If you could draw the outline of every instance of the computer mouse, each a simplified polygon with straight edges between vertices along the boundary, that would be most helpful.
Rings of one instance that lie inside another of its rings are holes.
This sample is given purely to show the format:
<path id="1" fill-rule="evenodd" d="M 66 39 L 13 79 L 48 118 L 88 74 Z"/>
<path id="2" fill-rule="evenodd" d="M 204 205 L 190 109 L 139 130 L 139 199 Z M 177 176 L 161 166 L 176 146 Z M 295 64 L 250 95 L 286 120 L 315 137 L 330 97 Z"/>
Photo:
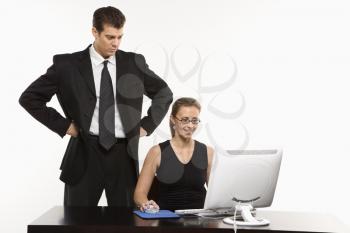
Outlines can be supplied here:
<path id="1" fill-rule="evenodd" d="M 159 212 L 159 209 L 155 207 L 154 207 L 151 205 L 143 211 L 147 212 L 145 213 L 153 214 Z"/>

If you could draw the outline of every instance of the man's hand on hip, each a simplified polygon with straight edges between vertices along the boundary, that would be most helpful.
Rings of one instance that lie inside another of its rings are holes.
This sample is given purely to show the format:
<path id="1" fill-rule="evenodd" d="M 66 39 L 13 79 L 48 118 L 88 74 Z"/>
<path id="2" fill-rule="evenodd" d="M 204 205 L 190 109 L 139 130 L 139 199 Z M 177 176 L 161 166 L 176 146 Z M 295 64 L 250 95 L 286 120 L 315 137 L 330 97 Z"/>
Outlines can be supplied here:
<path id="1" fill-rule="evenodd" d="M 69 127 L 66 133 L 67 134 L 73 137 L 77 137 L 78 135 L 78 131 L 76 127 L 73 122 L 72 122 Z"/>
<path id="2" fill-rule="evenodd" d="M 147 136 L 147 131 L 145 130 L 141 127 L 140 128 L 140 137 Z"/>

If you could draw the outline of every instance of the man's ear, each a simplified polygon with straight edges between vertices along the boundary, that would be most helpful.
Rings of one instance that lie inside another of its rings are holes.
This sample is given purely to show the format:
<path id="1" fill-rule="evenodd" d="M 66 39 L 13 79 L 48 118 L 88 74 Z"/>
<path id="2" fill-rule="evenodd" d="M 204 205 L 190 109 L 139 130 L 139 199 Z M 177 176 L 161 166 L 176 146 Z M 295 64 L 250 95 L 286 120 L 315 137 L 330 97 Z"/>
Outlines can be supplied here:
<path id="1" fill-rule="evenodd" d="M 97 38 L 99 33 L 98 32 L 96 28 L 94 27 L 92 27 L 92 33 L 96 40 L 96 38 Z"/>

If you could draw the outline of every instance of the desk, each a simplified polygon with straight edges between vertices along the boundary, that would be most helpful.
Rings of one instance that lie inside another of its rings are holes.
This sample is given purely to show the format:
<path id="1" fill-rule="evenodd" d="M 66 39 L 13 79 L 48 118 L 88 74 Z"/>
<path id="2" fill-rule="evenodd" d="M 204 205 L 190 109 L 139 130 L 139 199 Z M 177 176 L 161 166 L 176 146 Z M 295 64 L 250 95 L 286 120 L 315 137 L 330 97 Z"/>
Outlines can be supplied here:
<path id="1" fill-rule="evenodd" d="M 187 232 L 196 233 L 200 232 L 206 233 L 233 232 L 232 226 L 225 224 L 221 220 L 205 219 L 197 217 L 187 217 L 178 219 L 144 220 L 138 217 L 132 213 L 132 209 L 112 207 L 64 207 L 58 206 L 49 210 L 29 225 L 27 233 L 113 233 L 119 232 L 124 233 L 134 232 L 141 233 L 157 233 L 161 232 L 174 233 L 183 233 Z M 260 233 L 273 232 L 344 232 L 342 224 L 338 220 L 331 216 L 326 214 L 317 214 L 294 212 L 286 212 L 262 210 L 257 210 L 257 216 L 267 218 L 272 222 L 269 226 L 255 228 L 247 227 L 238 229 L 238 233 L 245 232 L 256 232 Z"/>

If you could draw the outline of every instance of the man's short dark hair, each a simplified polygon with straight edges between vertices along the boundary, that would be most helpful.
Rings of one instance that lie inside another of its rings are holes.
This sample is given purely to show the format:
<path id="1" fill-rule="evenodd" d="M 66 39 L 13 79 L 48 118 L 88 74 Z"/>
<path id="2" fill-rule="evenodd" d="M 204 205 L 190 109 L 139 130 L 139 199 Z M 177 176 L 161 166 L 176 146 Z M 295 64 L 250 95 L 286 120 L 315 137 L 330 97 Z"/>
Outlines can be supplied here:
<path id="1" fill-rule="evenodd" d="M 93 15 L 93 27 L 95 27 L 96 28 L 98 32 L 102 32 L 104 29 L 104 25 L 109 25 L 119 29 L 123 27 L 125 22 L 125 17 L 123 13 L 118 9 L 114 7 L 110 6 L 106 6 L 108 7 L 103 7 L 96 10 Z"/>

